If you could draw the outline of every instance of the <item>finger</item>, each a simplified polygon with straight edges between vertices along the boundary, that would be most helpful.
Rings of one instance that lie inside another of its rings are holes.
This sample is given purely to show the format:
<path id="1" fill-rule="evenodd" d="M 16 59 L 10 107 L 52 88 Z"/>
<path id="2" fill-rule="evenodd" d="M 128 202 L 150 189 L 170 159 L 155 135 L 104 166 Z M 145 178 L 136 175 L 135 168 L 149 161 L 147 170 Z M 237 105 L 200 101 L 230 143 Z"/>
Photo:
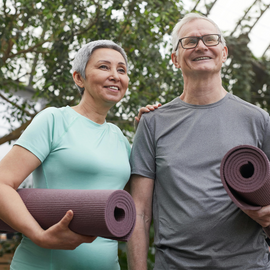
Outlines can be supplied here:
<path id="1" fill-rule="evenodd" d="M 82 243 L 91 243 L 98 237 L 96 236 L 84 236 L 82 240 Z"/>
<path id="2" fill-rule="evenodd" d="M 156 104 L 150 105 L 151 104 L 146 105 L 146 109 L 147 108 L 151 110 L 154 110 L 161 106 L 161 103 Z"/>
<path id="3" fill-rule="evenodd" d="M 270 205 L 266 205 L 268 206 L 263 206 L 259 211 L 264 215 L 270 215 Z"/>
<path id="4" fill-rule="evenodd" d="M 155 109 L 156 109 L 162 105 L 159 103 L 154 105 L 153 105 Z"/>
<path id="5" fill-rule="evenodd" d="M 70 223 L 73 218 L 73 214 L 74 215 L 72 210 L 68 210 L 65 215 L 60 221 L 59 223 L 60 223 L 64 226 L 68 227 Z"/>
<path id="6" fill-rule="evenodd" d="M 149 105 L 145 106 L 147 107 L 145 107 L 140 108 L 139 113 L 140 114 L 143 112 L 149 112 L 150 111 L 150 107 Z M 149 106 L 149 107 L 148 107 L 147 106 Z"/>
<path id="7" fill-rule="evenodd" d="M 155 109 L 154 105 L 151 105 L 149 104 L 145 107 L 150 110 L 155 110 Z"/>
<path id="8" fill-rule="evenodd" d="M 140 119 L 143 113 L 148 112 L 151 110 L 145 107 L 142 107 L 139 111 L 137 118 Z"/>
<path id="9" fill-rule="evenodd" d="M 270 217 L 268 212 L 264 212 L 268 210 L 264 209 L 261 208 L 260 210 L 246 210 L 242 211 L 244 212 L 251 218 L 261 225 L 263 227 L 268 227 L 270 224 Z"/>
<path id="10" fill-rule="evenodd" d="M 136 116 L 135 119 L 138 124 L 140 120 L 140 118 Z"/>

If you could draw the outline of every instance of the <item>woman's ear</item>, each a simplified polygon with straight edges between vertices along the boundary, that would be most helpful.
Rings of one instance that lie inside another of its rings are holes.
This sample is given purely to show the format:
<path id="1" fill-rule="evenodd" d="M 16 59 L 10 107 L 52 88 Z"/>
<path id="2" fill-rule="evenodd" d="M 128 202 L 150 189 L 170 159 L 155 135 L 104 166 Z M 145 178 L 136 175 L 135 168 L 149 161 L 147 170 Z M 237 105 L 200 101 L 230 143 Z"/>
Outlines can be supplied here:
<path id="1" fill-rule="evenodd" d="M 181 66 L 177 58 L 177 56 L 176 52 L 175 52 L 171 54 L 171 58 L 173 63 L 175 66 L 175 67 L 180 69 L 181 67 Z"/>
<path id="2" fill-rule="evenodd" d="M 72 77 L 73 75 L 73 79 L 75 83 L 75 84 L 82 88 L 84 88 L 84 80 L 79 72 L 75 71 L 74 70 Z"/>

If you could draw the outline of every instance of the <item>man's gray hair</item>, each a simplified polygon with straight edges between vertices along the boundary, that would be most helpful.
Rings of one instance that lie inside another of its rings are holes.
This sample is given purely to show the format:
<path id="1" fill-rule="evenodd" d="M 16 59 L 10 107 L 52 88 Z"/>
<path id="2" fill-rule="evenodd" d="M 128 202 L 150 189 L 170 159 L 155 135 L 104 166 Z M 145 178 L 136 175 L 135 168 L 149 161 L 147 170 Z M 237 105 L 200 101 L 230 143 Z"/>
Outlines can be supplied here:
<path id="1" fill-rule="evenodd" d="M 180 38 L 179 35 L 179 33 L 182 27 L 186 24 L 192 21 L 200 19 L 203 19 L 213 24 L 216 28 L 218 32 L 219 33 L 216 33 L 221 35 L 221 44 L 224 46 L 226 46 L 226 42 L 222 33 L 220 29 L 216 23 L 214 21 L 207 17 L 199 14 L 197 13 L 190 13 L 186 15 L 175 25 L 171 35 L 172 37 L 172 45 L 173 47 L 172 52 L 175 53 L 175 50 L 178 42 Z"/>
<path id="2" fill-rule="evenodd" d="M 128 65 L 127 56 L 125 52 L 122 47 L 110 40 L 95 40 L 97 41 L 92 41 L 82 46 L 77 53 L 73 61 L 72 68 L 72 72 L 73 74 L 76 70 L 84 79 L 86 79 L 85 70 L 88 62 L 91 56 L 96 49 L 102 48 L 106 48 L 113 49 L 117 51 L 122 55 L 125 60 L 126 65 L 128 70 Z M 84 89 L 76 85 L 81 95 L 83 95 Z"/>

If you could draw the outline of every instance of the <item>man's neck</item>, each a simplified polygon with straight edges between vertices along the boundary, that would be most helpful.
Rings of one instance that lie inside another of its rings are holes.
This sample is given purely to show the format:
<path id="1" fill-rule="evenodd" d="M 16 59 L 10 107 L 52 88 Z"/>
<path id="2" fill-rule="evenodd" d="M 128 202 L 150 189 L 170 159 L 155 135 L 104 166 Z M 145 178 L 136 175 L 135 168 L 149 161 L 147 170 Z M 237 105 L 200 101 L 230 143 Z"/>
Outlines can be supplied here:
<path id="1" fill-rule="evenodd" d="M 184 78 L 184 90 L 182 94 L 180 95 L 180 99 L 187 103 L 197 105 L 205 105 L 214 103 L 222 99 L 227 93 L 227 91 L 223 88 L 220 76 L 215 79 L 213 78 L 198 78 L 188 79 L 188 80 Z"/>

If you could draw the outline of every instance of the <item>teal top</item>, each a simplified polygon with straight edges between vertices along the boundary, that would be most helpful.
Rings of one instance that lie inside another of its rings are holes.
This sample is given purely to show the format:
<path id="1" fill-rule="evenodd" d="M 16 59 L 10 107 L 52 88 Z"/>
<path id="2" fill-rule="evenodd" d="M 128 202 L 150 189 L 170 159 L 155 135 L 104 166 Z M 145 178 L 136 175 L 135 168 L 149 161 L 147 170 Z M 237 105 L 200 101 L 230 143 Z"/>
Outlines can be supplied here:
<path id="1" fill-rule="evenodd" d="M 76 112 L 68 106 L 63 108 L 48 108 L 39 113 L 17 141 L 16 144 L 26 148 L 39 158 L 42 163 L 33 173 L 33 188 L 61 189 L 123 189 L 130 176 L 130 167 L 129 163 L 130 145 L 118 127 L 112 124 L 106 122 L 101 125 L 94 122 Z M 33 243 L 29 238 L 23 237 L 22 241 L 16 251 L 11 264 L 11 270 L 35 270 L 39 269 L 54 270 L 92 269 L 97 270 L 116 270 L 120 269 L 118 261 L 118 248 L 117 241 L 102 238 L 98 237 L 92 244 L 82 244 L 73 251 L 43 249 Z"/>

